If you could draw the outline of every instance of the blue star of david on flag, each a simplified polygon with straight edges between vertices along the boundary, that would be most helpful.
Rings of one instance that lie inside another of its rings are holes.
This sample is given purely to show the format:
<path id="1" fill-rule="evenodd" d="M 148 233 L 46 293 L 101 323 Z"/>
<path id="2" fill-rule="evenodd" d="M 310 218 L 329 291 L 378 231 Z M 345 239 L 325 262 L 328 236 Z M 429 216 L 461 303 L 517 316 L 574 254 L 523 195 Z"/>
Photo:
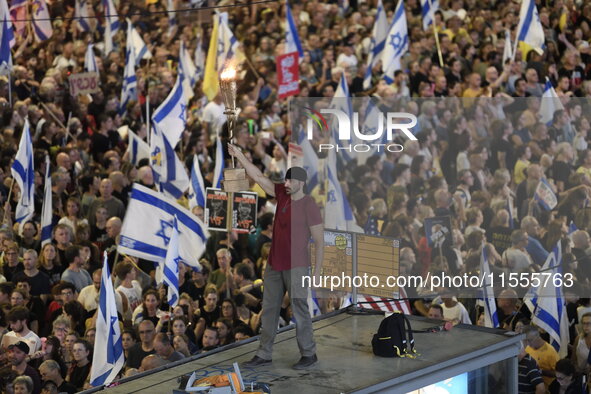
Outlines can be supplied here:
<path id="1" fill-rule="evenodd" d="M 390 36 L 390 39 L 391 37 L 390 43 L 395 50 L 397 50 L 401 47 L 403 40 L 403 39 L 400 33 L 397 33 Z"/>
<path id="2" fill-rule="evenodd" d="M 162 220 L 160 220 L 160 228 L 156 235 L 162 239 L 166 247 L 169 243 L 170 242 L 170 238 L 167 234 L 168 229 L 172 229 L 173 225 L 172 221 L 170 222 Z"/>

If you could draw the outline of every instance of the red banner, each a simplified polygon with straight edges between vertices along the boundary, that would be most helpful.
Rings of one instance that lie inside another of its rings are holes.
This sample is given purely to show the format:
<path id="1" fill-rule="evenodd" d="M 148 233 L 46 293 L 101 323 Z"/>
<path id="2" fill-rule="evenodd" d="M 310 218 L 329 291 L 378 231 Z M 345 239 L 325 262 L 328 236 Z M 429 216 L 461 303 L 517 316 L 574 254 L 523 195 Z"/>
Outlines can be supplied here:
<path id="1" fill-rule="evenodd" d="M 276 57 L 277 73 L 278 85 L 279 83 L 278 92 L 279 98 L 283 98 L 295 95 L 299 93 L 299 59 L 297 51 Z"/>

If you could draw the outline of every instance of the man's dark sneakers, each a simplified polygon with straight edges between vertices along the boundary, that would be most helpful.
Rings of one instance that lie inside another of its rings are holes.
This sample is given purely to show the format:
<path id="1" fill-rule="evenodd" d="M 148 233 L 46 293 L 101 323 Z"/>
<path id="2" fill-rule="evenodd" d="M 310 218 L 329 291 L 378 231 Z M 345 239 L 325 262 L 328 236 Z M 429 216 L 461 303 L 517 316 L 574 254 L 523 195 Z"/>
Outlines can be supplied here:
<path id="1" fill-rule="evenodd" d="M 259 357 L 255 355 L 251 360 L 246 362 L 241 365 L 244 367 L 255 367 L 260 366 L 267 365 L 272 363 L 272 360 L 267 360 Z"/>
<path id="2" fill-rule="evenodd" d="M 319 361 L 315 353 L 313 356 L 302 356 L 300 360 L 295 364 L 293 365 L 293 369 L 299 370 L 308 368 L 309 367 L 317 363 Z"/>

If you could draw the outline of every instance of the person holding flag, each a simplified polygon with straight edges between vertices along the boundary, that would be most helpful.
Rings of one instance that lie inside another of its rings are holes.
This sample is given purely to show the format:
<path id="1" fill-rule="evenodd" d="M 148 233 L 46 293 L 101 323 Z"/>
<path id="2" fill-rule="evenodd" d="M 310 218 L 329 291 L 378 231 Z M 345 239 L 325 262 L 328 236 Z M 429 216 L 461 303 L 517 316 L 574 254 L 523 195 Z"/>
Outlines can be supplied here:
<path id="1" fill-rule="evenodd" d="M 311 197 L 305 194 L 307 174 L 302 167 L 290 167 L 285 176 L 285 183 L 275 184 L 260 171 L 242 152 L 237 146 L 228 144 L 228 151 L 231 156 L 235 157 L 251 178 L 269 195 L 277 198 L 277 210 L 274 218 L 272 243 L 267 267 L 264 276 L 264 284 L 263 303 L 261 320 L 262 324 L 259 348 L 255 356 L 243 366 L 252 367 L 260 366 L 272 363 L 272 350 L 282 302 L 285 292 L 289 292 L 296 324 L 296 335 L 302 358 L 292 367 L 296 369 L 305 369 L 317 363 L 317 357 L 308 302 L 308 290 L 304 282 L 304 276 L 310 277 L 310 271 L 308 251 L 308 242 L 311 237 L 316 245 L 324 245 L 324 230 L 319 208 Z M 316 247 L 314 278 L 319 276 L 322 267 L 323 255 L 323 247 Z M 292 216 L 292 212 L 298 212 Z"/>

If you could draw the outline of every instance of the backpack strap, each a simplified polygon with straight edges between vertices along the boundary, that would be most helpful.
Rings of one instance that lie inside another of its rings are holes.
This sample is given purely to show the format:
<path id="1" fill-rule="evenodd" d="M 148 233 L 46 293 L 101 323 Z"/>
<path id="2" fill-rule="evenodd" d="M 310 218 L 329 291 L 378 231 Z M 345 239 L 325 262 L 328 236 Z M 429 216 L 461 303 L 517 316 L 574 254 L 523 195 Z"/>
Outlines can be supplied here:
<path id="1" fill-rule="evenodd" d="M 402 314 L 402 316 L 406 325 L 406 332 L 408 336 L 408 349 L 407 354 L 406 356 L 410 358 L 415 358 L 420 355 L 416 352 L 414 339 L 413 332 L 410 322 L 406 315 Z"/>

